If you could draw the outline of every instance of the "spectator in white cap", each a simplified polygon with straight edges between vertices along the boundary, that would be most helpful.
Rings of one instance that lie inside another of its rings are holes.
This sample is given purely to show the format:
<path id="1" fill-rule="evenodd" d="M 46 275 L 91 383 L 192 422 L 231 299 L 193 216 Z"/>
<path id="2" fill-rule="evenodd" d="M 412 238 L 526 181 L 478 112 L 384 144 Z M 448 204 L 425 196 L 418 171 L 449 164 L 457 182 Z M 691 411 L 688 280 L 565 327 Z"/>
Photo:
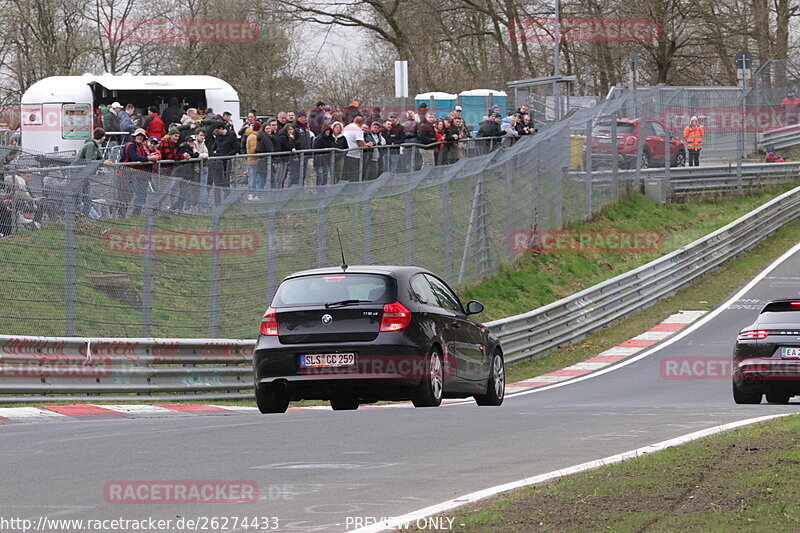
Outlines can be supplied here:
<path id="1" fill-rule="evenodd" d="M 121 131 L 119 112 L 124 108 L 120 103 L 115 101 L 111 105 L 108 113 L 104 116 L 103 123 L 103 129 L 106 131 L 107 135 L 112 135 L 117 132 Z M 110 147 L 119 143 L 113 140 L 109 144 Z"/>

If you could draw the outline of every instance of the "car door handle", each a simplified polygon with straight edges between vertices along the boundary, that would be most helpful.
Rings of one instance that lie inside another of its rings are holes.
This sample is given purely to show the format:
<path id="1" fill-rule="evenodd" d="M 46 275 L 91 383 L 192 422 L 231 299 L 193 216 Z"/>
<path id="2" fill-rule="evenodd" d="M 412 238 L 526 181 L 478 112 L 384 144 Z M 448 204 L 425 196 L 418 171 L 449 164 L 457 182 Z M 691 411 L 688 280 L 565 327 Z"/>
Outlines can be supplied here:
<path id="1" fill-rule="evenodd" d="M 454 321 L 450 324 L 455 328 L 459 328 L 460 326 L 460 322 L 458 321 Z"/>

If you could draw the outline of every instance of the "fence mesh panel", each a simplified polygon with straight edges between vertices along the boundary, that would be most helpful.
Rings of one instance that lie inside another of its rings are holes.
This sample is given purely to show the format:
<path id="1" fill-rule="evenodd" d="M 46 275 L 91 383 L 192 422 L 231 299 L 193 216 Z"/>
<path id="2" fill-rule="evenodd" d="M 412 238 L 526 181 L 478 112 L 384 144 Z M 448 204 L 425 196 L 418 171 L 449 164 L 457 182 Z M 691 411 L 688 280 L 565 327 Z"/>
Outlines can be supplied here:
<path id="1" fill-rule="evenodd" d="M 342 251 L 349 264 L 413 264 L 429 268 L 459 288 L 479 282 L 519 256 L 531 231 L 559 229 L 584 219 L 640 186 L 642 167 L 670 165 L 640 134 L 633 145 L 639 150 L 621 154 L 631 134 L 622 130 L 618 148 L 595 143 L 598 130 L 628 116 L 663 121 L 666 131 L 679 137 L 691 114 L 714 118 L 740 108 L 776 100 L 769 91 L 783 91 L 770 83 L 755 93 L 737 88 L 661 87 L 613 91 L 610 98 L 591 108 L 577 110 L 562 121 L 544 125 L 536 135 L 504 140 L 493 150 L 484 140 L 464 151 L 473 156 L 450 164 L 412 169 L 422 158 L 411 159 L 410 148 L 374 180 L 316 186 L 313 157 L 304 155 L 301 162 L 273 157 L 262 166 L 268 178 L 290 176 L 289 167 L 294 163 L 298 186 L 280 188 L 248 189 L 246 158 L 188 162 L 172 167 L 160 165 L 153 169 L 95 163 L 74 165 L 69 154 L 35 154 L 0 146 L 3 172 L 0 218 L 0 268 L 6 303 L 0 311 L 3 333 L 31 335 L 198 337 L 252 338 L 263 312 L 283 277 L 297 270 L 341 264 Z M 735 161 L 743 138 L 746 151 L 755 141 L 756 131 L 708 127 L 702 157 Z M 339 152 L 314 162 L 327 165 L 337 178 L 346 156 Z M 212 176 L 224 175 L 229 187 L 206 186 Z"/>

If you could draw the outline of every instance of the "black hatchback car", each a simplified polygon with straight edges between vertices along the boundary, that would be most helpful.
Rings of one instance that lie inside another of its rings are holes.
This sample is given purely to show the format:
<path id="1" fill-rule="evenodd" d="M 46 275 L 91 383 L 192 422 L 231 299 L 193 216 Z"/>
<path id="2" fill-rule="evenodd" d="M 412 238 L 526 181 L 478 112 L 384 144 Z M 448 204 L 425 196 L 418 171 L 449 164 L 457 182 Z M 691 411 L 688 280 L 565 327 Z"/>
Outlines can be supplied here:
<path id="1" fill-rule="evenodd" d="M 736 404 L 759 404 L 764 394 L 769 403 L 787 403 L 791 397 L 800 393 L 800 299 L 780 299 L 769 302 L 762 310 L 755 321 L 739 333 L 733 355 L 733 396 Z"/>
<path id="2" fill-rule="evenodd" d="M 329 400 L 333 410 L 356 409 L 360 404 L 386 400 L 411 400 L 416 407 L 439 406 L 443 398 L 461 398 L 473 396 L 479 405 L 500 405 L 504 399 L 505 381 L 503 354 L 499 340 L 483 325 L 469 317 L 483 311 L 483 305 L 476 301 L 469 301 L 465 308 L 453 290 L 437 276 L 422 268 L 402 266 L 352 266 L 302 271 L 289 276 L 282 282 L 262 320 L 253 361 L 257 405 L 262 413 L 285 412 L 289 402 L 304 399 Z"/>

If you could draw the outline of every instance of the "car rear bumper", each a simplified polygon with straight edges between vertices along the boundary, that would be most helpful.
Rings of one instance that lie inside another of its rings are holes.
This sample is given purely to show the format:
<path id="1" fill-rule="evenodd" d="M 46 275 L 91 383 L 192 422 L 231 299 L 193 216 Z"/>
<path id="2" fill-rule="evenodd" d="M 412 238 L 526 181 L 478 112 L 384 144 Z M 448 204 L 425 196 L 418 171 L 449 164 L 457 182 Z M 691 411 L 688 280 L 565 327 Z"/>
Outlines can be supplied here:
<path id="1" fill-rule="evenodd" d="M 739 389 L 744 393 L 773 392 L 800 393 L 800 360 L 796 359 L 762 358 L 749 358 L 736 362 L 733 375 L 733 379 Z"/>
<path id="2" fill-rule="evenodd" d="M 416 387 L 426 377 L 427 349 L 407 344 L 354 344 L 338 343 L 333 346 L 307 345 L 284 345 L 256 350 L 254 354 L 254 374 L 256 386 L 276 387 L 287 391 L 293 400 L 306 399 L 329 399 L 333 396 L 344 394 L 373 399 L 385 399 L 408 398 L 410 390 Z M 303 354 L 318 354 L 322 353 L 355 353 L 355 364 L 347 367 L 301 367 L 300 359 Z"/>

